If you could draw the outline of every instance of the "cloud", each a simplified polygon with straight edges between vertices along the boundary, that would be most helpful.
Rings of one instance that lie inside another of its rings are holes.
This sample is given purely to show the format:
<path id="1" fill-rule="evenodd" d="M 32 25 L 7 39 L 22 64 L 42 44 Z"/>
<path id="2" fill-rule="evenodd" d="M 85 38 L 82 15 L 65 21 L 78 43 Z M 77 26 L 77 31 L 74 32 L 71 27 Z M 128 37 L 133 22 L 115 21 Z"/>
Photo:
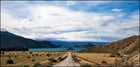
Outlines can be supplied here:
<path id="1" fill-rule="evenodd" d="M 33 39 L 52 40 L 74 41 L 113 41 L 130 36 L 134 35 L 138 35 L 139 31 L 138 33 L 139 25 L 138 12 L 136 12 L 132 14 L 130 14 L 127 18 L 119 17 L 115 14 L 108 14 L 97 12 L 99 13 L 92 12 L 76 11 L 71 9 L 67 7 L 58 6 L 54 5 L 38 4 L 28 4 L 28 6 L 25 6 L 19 9 L 22 11 L 11 11 L 10 9 L 6 8 L 2 8 L 1 15 L 2 22 L 1 20 L 1 27 L 11 32 L 24 37 Z M 18 14 L 16 12 L 22 13 L 23 15 L 26 14 L 26 17 L 22 18 L 17 18 Z M 75 1 L 74 3 L 67 4 L 71 6 L 74 5 L 76 5 Z M 119 19 L 122 18 L 121 20 Z"/>
<path id="2" fill-rule="evenodd" d="M 73 1 L 67 1 L 67 5 L 70 6 L 71 6 L 75 5 L 75 2 Z"/>
<path id="3" fill-rule="evenodd" d="M 122 10 L 123 9 L 119 9 L 115 8 L 110 11 L 117 12 L 121 12 Z"/>

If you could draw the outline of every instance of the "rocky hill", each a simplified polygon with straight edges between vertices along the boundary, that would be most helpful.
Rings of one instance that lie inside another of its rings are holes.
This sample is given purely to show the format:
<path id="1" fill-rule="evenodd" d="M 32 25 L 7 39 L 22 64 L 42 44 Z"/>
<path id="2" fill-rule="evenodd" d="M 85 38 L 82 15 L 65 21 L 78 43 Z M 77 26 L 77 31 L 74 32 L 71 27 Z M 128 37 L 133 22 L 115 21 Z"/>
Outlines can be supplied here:
<path id="1" fill-rule="evenodd" d="M 130 54 L 136 50 L 139 49 L 139 40 L 140 36 L 131 36 L 133 37 L 129 37 L 115 42 L 113 42 L 107 45 L 97 45 L 90 48 L 88 48 L 84 50 L 80 51 L 81 52 L 90 52 L 103 53 L 119 53 L 117 52 L 125 54 Z"/>
<path id="2" fill-rule="evenodd" d="M 103 45 L 97 45 L 90 48 L 88 48 L 84 50 L 80 51 L 81 52 L 88 52 L 103 53 L 111 53 L 118 54 L 118 53 L 122 55 L 125 55 L 125 57 L 121 59 L 123 60 L 121 62 L 122 66 L 128 67 L 126 66 L 131 66 L 132 67 L 132 66 L 136 67 L 134 66 L 139 67 L 140 65 L 140 59 L 139 61 L 140 55 L 140 41 L 139 43 L 140 39 L 140 35 L 138 36 L 134 36 L 127 38 L 114 42 L 111 43 L 107 45 L 101 46 Z"/>

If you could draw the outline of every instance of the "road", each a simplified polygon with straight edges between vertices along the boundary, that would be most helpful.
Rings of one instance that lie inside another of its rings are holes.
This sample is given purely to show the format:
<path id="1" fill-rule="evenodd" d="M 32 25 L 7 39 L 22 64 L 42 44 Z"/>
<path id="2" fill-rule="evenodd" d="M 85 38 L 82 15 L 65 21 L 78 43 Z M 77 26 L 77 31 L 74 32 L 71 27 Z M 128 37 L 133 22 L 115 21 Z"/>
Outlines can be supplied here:
<path id="1" fill-rule="evenodd" d="M 80 64 L 77 63 L 73 60 L 71 52 L 68 52 L 68 54 L 67 58 L 62 61 L 59 63 L 55 65 L 52 66 L 54 67 L 80 67 Z"/>

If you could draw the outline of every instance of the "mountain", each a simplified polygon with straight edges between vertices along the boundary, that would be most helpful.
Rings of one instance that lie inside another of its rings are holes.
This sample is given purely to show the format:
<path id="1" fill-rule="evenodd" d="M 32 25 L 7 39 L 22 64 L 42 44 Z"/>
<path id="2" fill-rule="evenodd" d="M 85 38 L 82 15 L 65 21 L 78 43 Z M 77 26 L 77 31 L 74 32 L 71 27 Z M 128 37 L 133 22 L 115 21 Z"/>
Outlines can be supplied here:
<path id="1" fill-rule="evenodd" d="M 93 43 L 88 43 L 86 44 L 74 45 L 71 47 L 76 48 L 87 48 L 95 46 L 96 45 L 91 44 Z"/>
<path id="2" fill-rule="evenodd" d="M 121 61 L 121 65 L 126 67 L 130 66 L 128 67 L 132 66 L 130 67 L 139 67 L 140 65 L 140 59 L 139 61 L 140 55 L 140 41 L 139 43 L 140 39 L 140 35 L 136 36 L 134 36 L 127 38 L 114 42 L 111 43 L 107 45 L 97 45 L 90 48 L 89 48 L 86 49 L 79 52 L 89 52 L 104 53 L 113 53 L 117 55 L 125 55 L 125 57 L 123 57 Z"/>
<path id="3" fill-rule="evenodd" d="M 81 44 L 69 46 L 65 46 L 61 45 L 61 48 L 87 48 L 95 46 L 96 45 L 90 44 L 92 43 L 88 43 L 86 44 Z"/>
<path id="4" fill-rule="evenodd" d="M 88 43 L 90 43 L 94 45 L 98 45 L 96 44 L 101 45 L 108 44 L 108 42 L 88 42 L 84 41 L 86 42 L 82 41 L 51 41 L 52 44 L 64 46 L 69 46 L 80 45 L 84 45 Z"/>
<path id="5" fill-rule="evenodd" d="M 134 36 L 127 38 L 114 42 L 111 43 L 107 45 L 97 45 L 93 47 L 86 49 L 80 52 L 100 52 L 103 53 L 101 52 L 108 53 L 118 53 L 119 52 L 125 54 L 130 54 L 136 50 L 137 49 L 139 49 L 139 40 L 140 36 Z"/>
<path id="6" fill-rule="evenodd" d="M 0 31 L 1 35 L 1 46 L 0 47 L 3 48 L 7 48 L 12 47 L 10 48 L 15 47 L 22 48 L 20 47 L 25 48 L 51 48 L 49 47 L 53 48 L 51 47 L 57 47 L 57 46 L 52 44 L 51 42 L 47 41 L 37 41 L 30 39 L 25 38 L 11 33 L 7 31 Z"/>

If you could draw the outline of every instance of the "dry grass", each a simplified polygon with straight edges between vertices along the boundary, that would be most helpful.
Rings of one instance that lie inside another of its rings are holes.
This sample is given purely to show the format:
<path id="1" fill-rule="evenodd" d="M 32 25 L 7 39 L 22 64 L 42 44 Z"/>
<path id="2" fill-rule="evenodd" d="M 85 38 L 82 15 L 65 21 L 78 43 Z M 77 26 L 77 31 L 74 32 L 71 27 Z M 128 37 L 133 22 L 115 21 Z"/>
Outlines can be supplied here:
<path id="1" fill-rule="evenodd" d="M 12 51 L 8 52 L 4 52 L 4 54 L 1 54 L 0 61 L 1 61 L 0 66 L 22 66 L 27 65 L 32 66 L 36 63 L 43 63 L 41 62 L 45 63 L 49 62 L 48 59 L 50 58 L 54 58 L 62 56 L 66 53 L 62 52 L 33 52 L 31 53 L 27 51 L 26 52 L 20 51 L 21 52 L 17 51 Z M 14 62 L 14 64 L 8 64 L 6 63 L 9 58 L 10 55 L 10 60 L 11 58 Z M 48 57 L 48 56 L 45 55 L 49 53 L 49 54 L 53 54 L 52 55 Z M 36 61 L 31 61 L 34 59 Z M 28 58 L 29 57 L 31 58 Z"/>
<path id="2" fill-rule="evenodd" d="M 120 58 L 114 57 L 110 57 L 110 54 L 108 53 L 73 53 L 78 57 L 80 57 L 87 60 L 98 64 L 102 64 L 102 61 L 106 61 L 108 65 L 109 64 L 116 64 L 113 62 L 115 62 L 117 58 L 118 61 L 122 59 Z M 83 62 L 82 61 L 82 63 L 83 63 Z"/>

